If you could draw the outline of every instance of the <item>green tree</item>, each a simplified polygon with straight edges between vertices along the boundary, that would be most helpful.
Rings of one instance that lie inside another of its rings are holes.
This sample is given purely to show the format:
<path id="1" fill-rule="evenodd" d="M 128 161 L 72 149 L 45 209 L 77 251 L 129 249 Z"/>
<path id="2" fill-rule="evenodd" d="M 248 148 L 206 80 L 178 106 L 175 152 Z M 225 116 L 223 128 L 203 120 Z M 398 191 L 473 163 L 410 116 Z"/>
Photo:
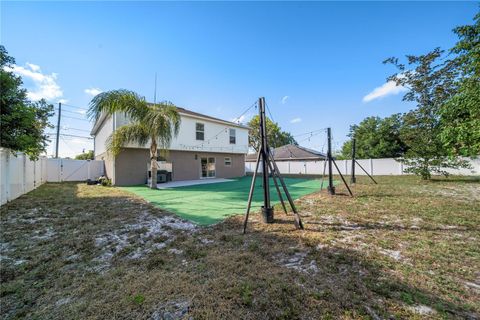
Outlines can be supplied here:
<path id="1" fill-rule="evenodd" d="M 442 141 L 447 148 L 448 153 L 455 156 L 475 156 L 480 154 L 480 13 L 477 13 L 474 19 L 474 25 L 461 26 L 454 29 L 454 33 L 459 37 L 459 40 L 451 50 L 452 54 L 456 55 L 453 61 L 460 72 L 458 83 L 458 91 L 440 107 L 441 130 L 440 135 Z"/>
<path id="2" fill-rule="evenodd" d="M 288 132 L 282 131 L 279 125 L 275 122 L 266 117 L 267 137 L 268 143 L 271 148 L 276 148 L 285 145 L 289 144 L 293 144 L 297 145 L 297 143 L 293 136 Z M 258 151 L 260 147 L 260 142 L 261 142 L 259 129 L 260 127 L 260 117 L 257 115 L 250 120 L 247 125 L 250 127 L 249 138 L 249 146 L 253 148 L 256 151 Z"/>
<path id="3" fill-rule="evenodd" d="M 399 71 L 388 79 L 408 89 L 402 100 L 415 103 L 417 108 L 403 115 L 403 125 L 400 132 L 401 139 L 408 148 L 402 161 L 408 166 L 405 171 L 419 175 L 424 179 L 429 179 L 432 172 L 448 175 L 444 168 L 452 168 L 467 167 L 466 162 L 452 157 L 448 157 L 448 152 L 440 138 L 441 124 L 439 111 L 444 102 L 449 100 L 456 93 L 457 87 L 455 81 L 458 75 L 458 71 L 455 67 L 455 63 L 449 60 L 442 59 L 443 52 L 439 47 L 426 54 L 418 56 L 407 55 L 407 65 L 400 63 L 397 58 L 389 58 L 384 63 L 390 63 L 397 67 Z"/>
<path id="4" fill-rule="evenodd" d="M 383 119 L 379 117 L 368 117 L 362 121 L 357 125 L 351 126 L 349 137 L 355 137 L 356 141 L 356 158 L 394 158 L 402 156 L 406 152 L 406 147 L 400 137 L 400 129 L 402 126 L 402 116 L 399 114 L 395 114 Z M 352 150 L 351 140 L 344 142 L 342 149 L 342 158 L 350 159 Z"/>
<path id="5" fill-rule="evenodd" d="M 94 158 L 94 151 L 92 150 L 90 150 L 86 152 L 82 152 L 82 154 L 76 155 L 75 158 L 77 160 L 93 160 Z"/>
<path id="6" fill-rule="evenodd" d="M 41 153 L 46 151 L 46 146 L 49 141 L 48 137 L 44 132 L 46 128 L 52 128 L 52 126 L 47 119 L 53 115 L 53 105 L 49 104 L 44 100 L 33 102 L 28 99 L 26 90 L 22 88 L 23 83 L 21 78 L 12 73 L 10 70 L 15 61 L 13 57 L 9 56 L 5 47 L 0 45 L 0 86 L 1 90 L 0 105 L 0 146 L 15 151 L 23 152 L 28 155 L 30 159 L 35 160 Z"/>
<path id="7" fill-rule="evenodd" d="M 136 143 L 143 145 L 150 143 L 151 174 L 152 174 L 150 188 L 157 189 L 157 161 L 158 151 L 166 150 L 170 145 L 172 138 L 177 135 L 179 130 L 181 119 L 176 107 L 171 102 L 164 102 L 156 104 L 151 104 L 146 101 L 145 98 L 132 91 L 121 89 L 101 93 L 94 97 L 90 102 L 88 114 L 91 119 L 98 120 L 101 114 L 113 115 L 117 112 L 125 113 L 131 121 L 130 123 L 120 127 L 111 134 L 107 141 L 107 151 L 115 157 L 120 153 L 125 144 L 130 143 Z"/>

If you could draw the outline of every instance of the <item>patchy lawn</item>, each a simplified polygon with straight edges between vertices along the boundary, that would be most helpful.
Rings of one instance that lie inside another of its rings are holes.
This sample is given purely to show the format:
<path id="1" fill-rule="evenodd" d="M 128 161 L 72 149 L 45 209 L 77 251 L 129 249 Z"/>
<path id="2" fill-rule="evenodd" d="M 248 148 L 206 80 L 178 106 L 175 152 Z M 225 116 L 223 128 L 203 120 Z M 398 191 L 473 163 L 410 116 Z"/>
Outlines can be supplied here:
<path id="1" fill-rule="evenodd" d="M 246 202 L 250 189 L 252 177 L 248 176 L 226 182 L 194 185 L 160 190 L 153 190 L 144 185 L 140 186 L 123 187 L 121 188 L 133 193 L 143 198 L 154 205 L 160 208 L 176 214 L 182 218 L 189 220 L 201 225 L 208 225 L 216 223 L 230 216 L 244 213 L 246 209 Z M 284 180 L 293 199 L 296 199 L 319 190 L 321 184 L 320 180 L 293 178 L 285 178 Z M 261 186 L 261 176 L 256 181 L 252 205 L 252 210 L 260 210 L 260 206 L 263 205 L 263 190 Z M 272 204 L 280 201 L 272 179 L 270 179 L 271 195 Z M 324 188 L 328 184 L 324 181 Z"/>
<path id="2" fill-rule="evenodd" d="M 242 216 L 232 217 L 214 226 L 200 227 L 170 215 L 121 189 L 70 183 L 46 185 L 0 208 L 1 287 L 0 296 L 2 318 L 79 319 L 123 318 L 128 319 L 272 319 L 329 319 L 480 318 L 480 180 L 458 178 L 423 182 L 414 177 L 378 177 L 379 185 L 374 185 L 361 176 L 353 189 L 355 198 L 340 195 L 332 197 L 323 192 L 306 196 L 297 202 L 304 218 L 306 231 L 295 231 L 291 215 L 286 216 L 276 207 L 277 223 L 270 225 L 260 224 L 258 215 L 252 216 L 248 235 L 241 235 Z"/>

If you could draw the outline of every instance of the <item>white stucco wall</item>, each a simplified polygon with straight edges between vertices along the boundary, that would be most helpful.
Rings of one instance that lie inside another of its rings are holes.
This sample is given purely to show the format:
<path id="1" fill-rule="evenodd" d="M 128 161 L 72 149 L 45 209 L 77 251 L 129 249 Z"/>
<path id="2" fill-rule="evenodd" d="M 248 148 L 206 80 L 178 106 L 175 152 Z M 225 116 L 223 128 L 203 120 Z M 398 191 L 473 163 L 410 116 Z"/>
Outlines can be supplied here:
<path id="1" fill-rule="evenodd" d="M 94 154 L 96 156 L 106 152 L 106 141 L 113 131 L 113 117 L 108 117 L 103 123 L 99 130 L 97 132 L 94 138 L 95 148 Z"/>
<path id="2" fill-rule="evenodd" d="M 181 123 L 179 132 L 177 137 L 173 139 L 169 149 L 171 150 L 190 151 L 219 152 L 246 154 L 248 151 L 248 129 L 237 127 L 207 119 L 201 119 L 181 114 Z M 204 141 L 196 140 L 196 123 L 204 123 Z M 116 119 L 116 126 L 117 128 L 128 123 L 128 119 L 122 114 L 117 114 Z M 229 128 L 236 130 L 236 144 L 230 144 L 229 139 Z M 134 148 L 143 147 L 136 144 L 130 144 L 125 147 L 130 147 Z M 148 146 L 142 146 L 146 148 Z"/>

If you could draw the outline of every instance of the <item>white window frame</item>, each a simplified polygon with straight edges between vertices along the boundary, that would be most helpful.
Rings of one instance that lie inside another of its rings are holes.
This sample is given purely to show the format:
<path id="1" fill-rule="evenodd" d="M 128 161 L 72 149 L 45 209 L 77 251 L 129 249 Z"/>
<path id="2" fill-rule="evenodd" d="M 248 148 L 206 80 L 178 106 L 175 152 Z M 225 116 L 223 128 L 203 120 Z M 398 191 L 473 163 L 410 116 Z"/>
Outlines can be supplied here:
<path id="1" fill-rule="evenodd" d="M 200 122 L 196 122 L 195 125 L 195 137 L 197 141 L 205 141 L 205 124 Z M 203 134 L 203 138 L 201 139 L 198 138 L 198 134 L 201 133 Z M 199 130 L 198 127 L 198 125 L 202 125 L 203 126 L 203 130 Z"/>
<path id="2" fill-rule="evenodd" d="M 236 144 L 236 130 L 234 128 L 230 128 L 229 131 L 229 143 L 232 144 Z M 233 135 L 232 137 L 232 133 L 233 131 Z M 232 143 L 232 139 L 233 137 L 233 141 Z"/>
<path id="3" fill-rule="evenodd" d="M 224 165 L 228 167 L 231 167 L 232 165 L 232 158 L 230 157 L 225 157 L 224 160 Z"/>

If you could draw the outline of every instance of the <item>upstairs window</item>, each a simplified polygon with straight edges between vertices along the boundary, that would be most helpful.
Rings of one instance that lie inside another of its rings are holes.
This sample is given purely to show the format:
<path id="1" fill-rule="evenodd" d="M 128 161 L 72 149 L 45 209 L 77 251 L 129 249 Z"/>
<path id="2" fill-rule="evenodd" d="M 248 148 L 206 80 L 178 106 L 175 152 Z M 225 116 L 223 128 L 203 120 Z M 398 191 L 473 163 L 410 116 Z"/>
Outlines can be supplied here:
<path id="1" fill-rule="evenodd" d="M 236 130 L 234 129 L 229 129 L 229 140 L 230 144 L 236 144 Z"/>
<path id="2" fill-rule="evenodd" d="M 204 140 L 204 124 L 202 123 L 196 123 L 196 140 Z"/>

